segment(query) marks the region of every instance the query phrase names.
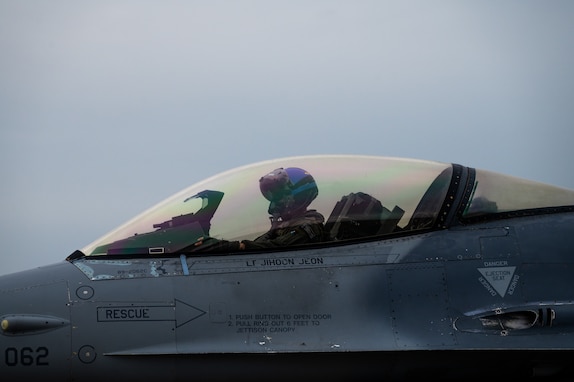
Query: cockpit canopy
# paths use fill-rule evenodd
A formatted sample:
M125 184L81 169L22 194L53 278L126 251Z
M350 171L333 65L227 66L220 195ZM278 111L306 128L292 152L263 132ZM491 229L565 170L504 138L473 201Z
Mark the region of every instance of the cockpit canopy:
M237 168L199 182L174 195L82 249L86 256L103 255L160 254L175 253L191 246L198 238L207 236L227 240L252 240L270 229L268 212L269 202L260 192L259 181L262 176L277 168L296 167L304 169L313 175L318 188L318 195L309 206L325 216L326 242L418 231L437 227L437 222L452 206L456 188L467 186L458 182L455 168L463 168L449 163L386 157L338 155L319 155L277 159ZM462 220L514 211L574 205L574 191L476 169L474 180L468 187L466 200L457 216Z

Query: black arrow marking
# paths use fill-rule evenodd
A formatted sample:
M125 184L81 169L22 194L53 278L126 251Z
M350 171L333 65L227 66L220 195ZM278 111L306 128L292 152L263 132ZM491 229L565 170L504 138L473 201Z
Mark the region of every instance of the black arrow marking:
M97 322L115 322L128 321L132 322L145 321L175 321L176 328L180 327L191 321L203 316L206 312L182 301L175 299L173 304L167 305L129 305L97 307Z

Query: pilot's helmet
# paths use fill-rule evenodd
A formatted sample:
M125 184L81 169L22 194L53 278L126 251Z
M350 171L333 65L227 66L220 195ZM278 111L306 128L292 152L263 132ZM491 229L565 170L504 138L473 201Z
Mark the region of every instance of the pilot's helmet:
M295 213L304 211L309 204L318 196L318 189L314 178L306 171L300 168L292 167L288 168L278 168L260 178L259 182L261 191L264 197L270 201L268 212L272 215L287 218L291 217Z

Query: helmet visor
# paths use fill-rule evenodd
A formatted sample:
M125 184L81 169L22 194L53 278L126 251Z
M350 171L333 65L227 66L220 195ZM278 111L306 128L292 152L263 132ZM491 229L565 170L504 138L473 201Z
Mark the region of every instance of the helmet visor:
M267 174L260 179L260 188L261 192L266 199L270 201L278 201L284 197L290 194L290 181L289 177L287 173L283 168L279 168Z

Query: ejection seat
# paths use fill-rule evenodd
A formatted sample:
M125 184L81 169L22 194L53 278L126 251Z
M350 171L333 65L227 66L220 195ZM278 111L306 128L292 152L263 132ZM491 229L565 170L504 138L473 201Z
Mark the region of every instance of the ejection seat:
M327 235L327 240L342 240L384 234L393 232L396 228L398 222L404 213L402 209L397 206L391 211L383 206L379 200L368 194L361 192L345 195L336 204L325 224L325 231Z

